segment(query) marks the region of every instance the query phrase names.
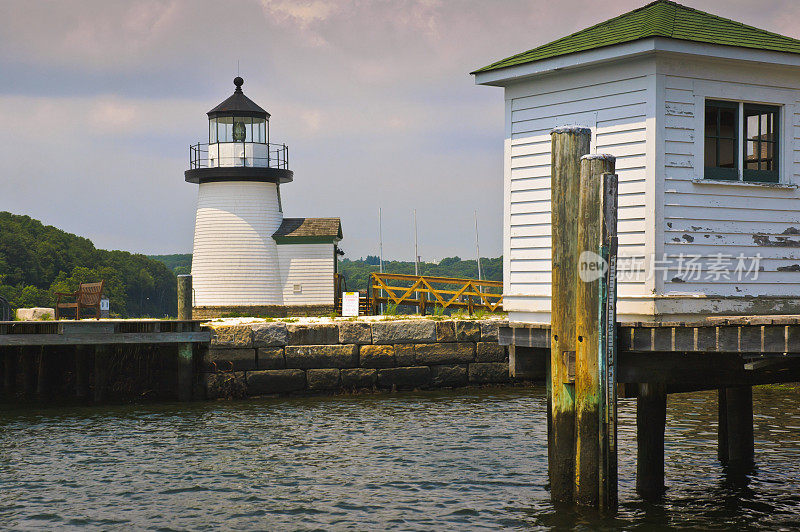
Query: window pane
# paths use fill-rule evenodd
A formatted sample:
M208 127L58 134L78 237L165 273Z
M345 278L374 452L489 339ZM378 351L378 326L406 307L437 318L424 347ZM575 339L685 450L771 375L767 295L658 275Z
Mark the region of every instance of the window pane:
M759 128L759 115L752 115L748 116L746 111L745 114L745 138L748 140L758 140L759 136L758 132Z
M714 106L708 103L706 107L705 122L705 137L714 137L718 136L717 125L718 113L718 109Z
M253 119L249 117L248 117L244 119L246 127L246 137L247 141L251 142L255 142L255 138L253 134Z
M765 163L763 169L772 171L777 169L775 166L774 148L775 144L771 142L762 142L762 152L764 153Z
M753 141L747 140L745 144L745 169L758 169L757 142Z
M209 143L217 143L217 120L212 118L209 122Z
M724 168L736 168L737 143L732 139L719 139L719 159L716 166Z
M744 104L743 108L745 120L745 180L752 181L777 182L778 178L778 133L777 129L779 108L775 107L753 104Z
M260 141L258 142L267 142L267 140L265 130L265 121L260 119L259 124L259 135Z
M720 127L719 136L723 138L728 138L733 139L737 137L736 133L738 126L737 111L733 109L719 109L720 117Z
M233 136L232 132L233 126L233 117L220 117L218 120L218 138L219 142L232 142Z
M704 167L717 167L716 150L716 139L707 137L705 140L705 145L704 149L705 157L704 156L705 162Z

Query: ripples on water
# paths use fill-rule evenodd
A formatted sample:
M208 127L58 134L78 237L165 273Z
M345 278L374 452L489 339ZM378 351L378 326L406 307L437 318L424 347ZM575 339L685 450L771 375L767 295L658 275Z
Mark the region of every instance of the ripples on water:
M92 527L98 529L413 529L417 530L575 527L582 528L768 528L800 526L800 409L797 390L755 390L757 468L744 487L728 481L716 458L716 394L704 393L670 396L667 427L666 472L669 489L663 504L645 504L635 496L635 401L623 400L620 409L620 510L616 518L602 518L592 512L553 508L547 491L545 400L543 388L509 388L443 392L281 399L248 402L29 409L0 413L0 529Z

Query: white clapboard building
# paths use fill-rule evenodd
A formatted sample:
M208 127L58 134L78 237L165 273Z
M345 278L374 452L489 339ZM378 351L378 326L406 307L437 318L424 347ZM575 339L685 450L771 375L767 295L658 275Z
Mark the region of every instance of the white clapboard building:
M242 92L243 79L237 76L233 95L207 113L209 120L208 142L190 146L190 168L185 173L186 181L199 184L192 262L195 317L206 317L237 314L277 316L330 314L334 307L334 276L336 272L338 244L342 237L340 220L336 218L284 218L280 186L293 180L293 172L289 170L287 145L270 143L269 114Z
M619 266L618 313L621 319L655 321L691 320L711 315L800 314L800 88L800 41L663 0L659 0L636 10L472 72L477 84L505 87L504 204L504 305L512 321L550 322L550 176L550 131L557 126L578 125L592 129L591 151L615 155L619 181Z

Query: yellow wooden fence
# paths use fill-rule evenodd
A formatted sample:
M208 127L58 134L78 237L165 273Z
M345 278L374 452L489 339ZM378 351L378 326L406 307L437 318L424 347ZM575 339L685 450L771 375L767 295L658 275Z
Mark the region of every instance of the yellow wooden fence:
M418 307L421 314L425 314L430 307L449 308L464 308L472 315L478 308L494 312L501 310L502 300L502 281L481 281L472 279L380 273L371 273L370 300L373 314L377 314L380 303Z

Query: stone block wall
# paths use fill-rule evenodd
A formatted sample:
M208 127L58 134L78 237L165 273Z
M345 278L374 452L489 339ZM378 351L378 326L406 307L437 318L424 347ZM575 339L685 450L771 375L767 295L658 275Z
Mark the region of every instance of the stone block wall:
M507 347L498 344L498 328L506 322L499 320L450 320L411 319L379 321L344 321L308 324L269 322L240 325L208 325L213 331L211 345L202 360L202 378L208 398L239 397L286 394L353 392L361 390L375 390L447 388L510 382Z

